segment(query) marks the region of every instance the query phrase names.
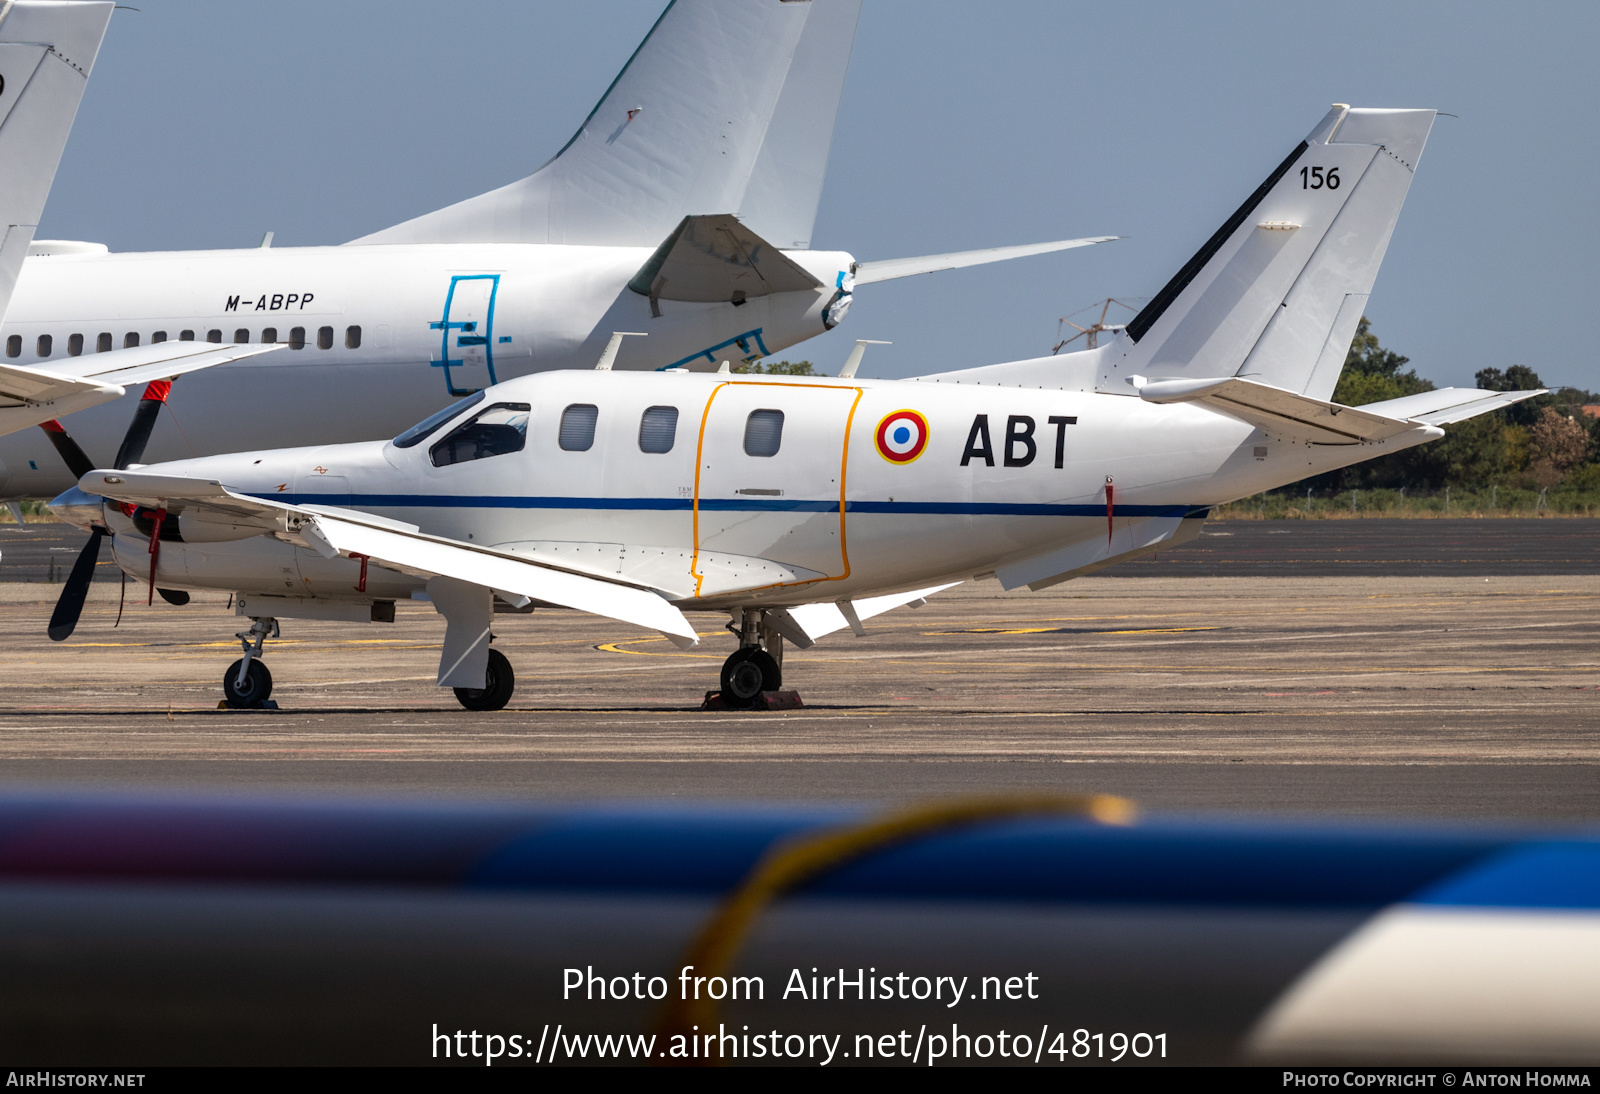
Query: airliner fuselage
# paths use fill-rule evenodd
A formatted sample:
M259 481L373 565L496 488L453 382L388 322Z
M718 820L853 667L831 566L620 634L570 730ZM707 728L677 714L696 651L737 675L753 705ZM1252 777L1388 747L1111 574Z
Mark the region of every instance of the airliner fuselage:
M65 358L169 340L287 344L287 350L197 373L177 384L145 458L155 462L225 451L360 440L391 434L458 396L527 373L594 366L613 330L645 332L649 337L625 341L616 368L716 370L720 362L752 360L812 337L838 321L847 307L851 256L843 252L783 252L822 283L818 289L753 296L740 304L653 300L627 288L652 248L534 244L417 244L141 253L51 253L28 258L0 336L5 363L46 367ZM29 430L0 438L0 498L55 495L75 481L41 433ZM107 463L128 418L126 399L74 415L73 430L93 457Z

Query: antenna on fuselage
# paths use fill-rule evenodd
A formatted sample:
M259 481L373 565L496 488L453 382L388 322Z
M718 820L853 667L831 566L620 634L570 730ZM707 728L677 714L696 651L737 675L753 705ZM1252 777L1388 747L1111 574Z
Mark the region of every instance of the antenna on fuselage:
M858 339L839 374L839 378L853 378L863 358L866 346L875 344L884 345L892 345L891 341Z
M630 336L648 337L646 332L613 332L607 345L595 367L596 371L611 371L623 338Z
M275 235L275 231L266 231L259 244L259 249L270 249Z

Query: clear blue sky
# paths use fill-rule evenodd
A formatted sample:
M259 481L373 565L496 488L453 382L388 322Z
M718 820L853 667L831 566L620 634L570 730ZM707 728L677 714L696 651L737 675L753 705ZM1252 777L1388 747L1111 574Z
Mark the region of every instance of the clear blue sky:
M868 354L864 375L902 376L1048 353L1060 317L1104 296L1150 296L1335 102L1448 110L1435 127L1368 311L1378 335L1438 383L1470 384L1477 368L1527 363L1549 381L1600 389L1593 338L1600 225L1592 195L1600 179L1594 112L1600 75L1600 3L1064 3L1057 0L866 0L813 243L871 259L1097 234L1129 237L1093 249L864 287L841 329L789 351L832 370L858 337L893 340ZM117 11L49 201L40 237L90 239L124 250L251 246L270 228L280 245L336 243L504 183L535 169L569 137L663 8L665 0L384 2L135 0L142 12Z

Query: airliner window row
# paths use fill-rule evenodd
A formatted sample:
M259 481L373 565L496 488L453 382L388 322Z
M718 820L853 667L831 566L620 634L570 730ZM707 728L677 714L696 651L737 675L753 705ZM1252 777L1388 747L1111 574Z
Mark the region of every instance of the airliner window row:
M325 325L316 331L316 346L323 351L333 349L336 329ZM290 349L299 350L307 347L307 332L303 326L289 329L286 341ZM345 327L343 342L346 349L357 349L361 347L362 329L358 324ZM35 346L37 358L49 358L55 350L53 335L38 335ZM66 339L68 356L79 356L84 352L85 336L75 332ZM21 357L23 350L23 337L14 333L7 338L5 351L8 358ZM114 350L114 334L103 332L97 336L95 350L102 353ZM262 328L259 341L263 344L280 342L278 327ZM237 345L252 342L251 332L247 327L234 330L231 341ZM141 345L141 333L129 332L122 337L122 348L132 348ZM205 341L222 344L224 332L220 329L211 329L206 334ZM168 341L168 332L160 329L150 336L151 345ZM190 328L178 333L178 341L194 341L197 333Z

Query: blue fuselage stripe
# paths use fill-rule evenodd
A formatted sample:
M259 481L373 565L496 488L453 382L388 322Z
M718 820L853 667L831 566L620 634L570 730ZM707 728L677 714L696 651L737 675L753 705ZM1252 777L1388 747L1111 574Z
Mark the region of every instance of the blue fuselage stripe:
M448 508L686 511L696 508L693 498L622 498L526 496L476 496L409 494L360 494L260 493L252 496L294 504L320 504L360 508ZM991 516L1104 517L1107 513L1104 504L1068 504L977 502L849 501L846 507L848 513ZM742 498L734 499L702 499L699 504L701 511L746 512L839 512L838 501L776 498ZM1116 505L1115 515L1127 517L1181 517L1201 511L1204 507L1181 505Z

